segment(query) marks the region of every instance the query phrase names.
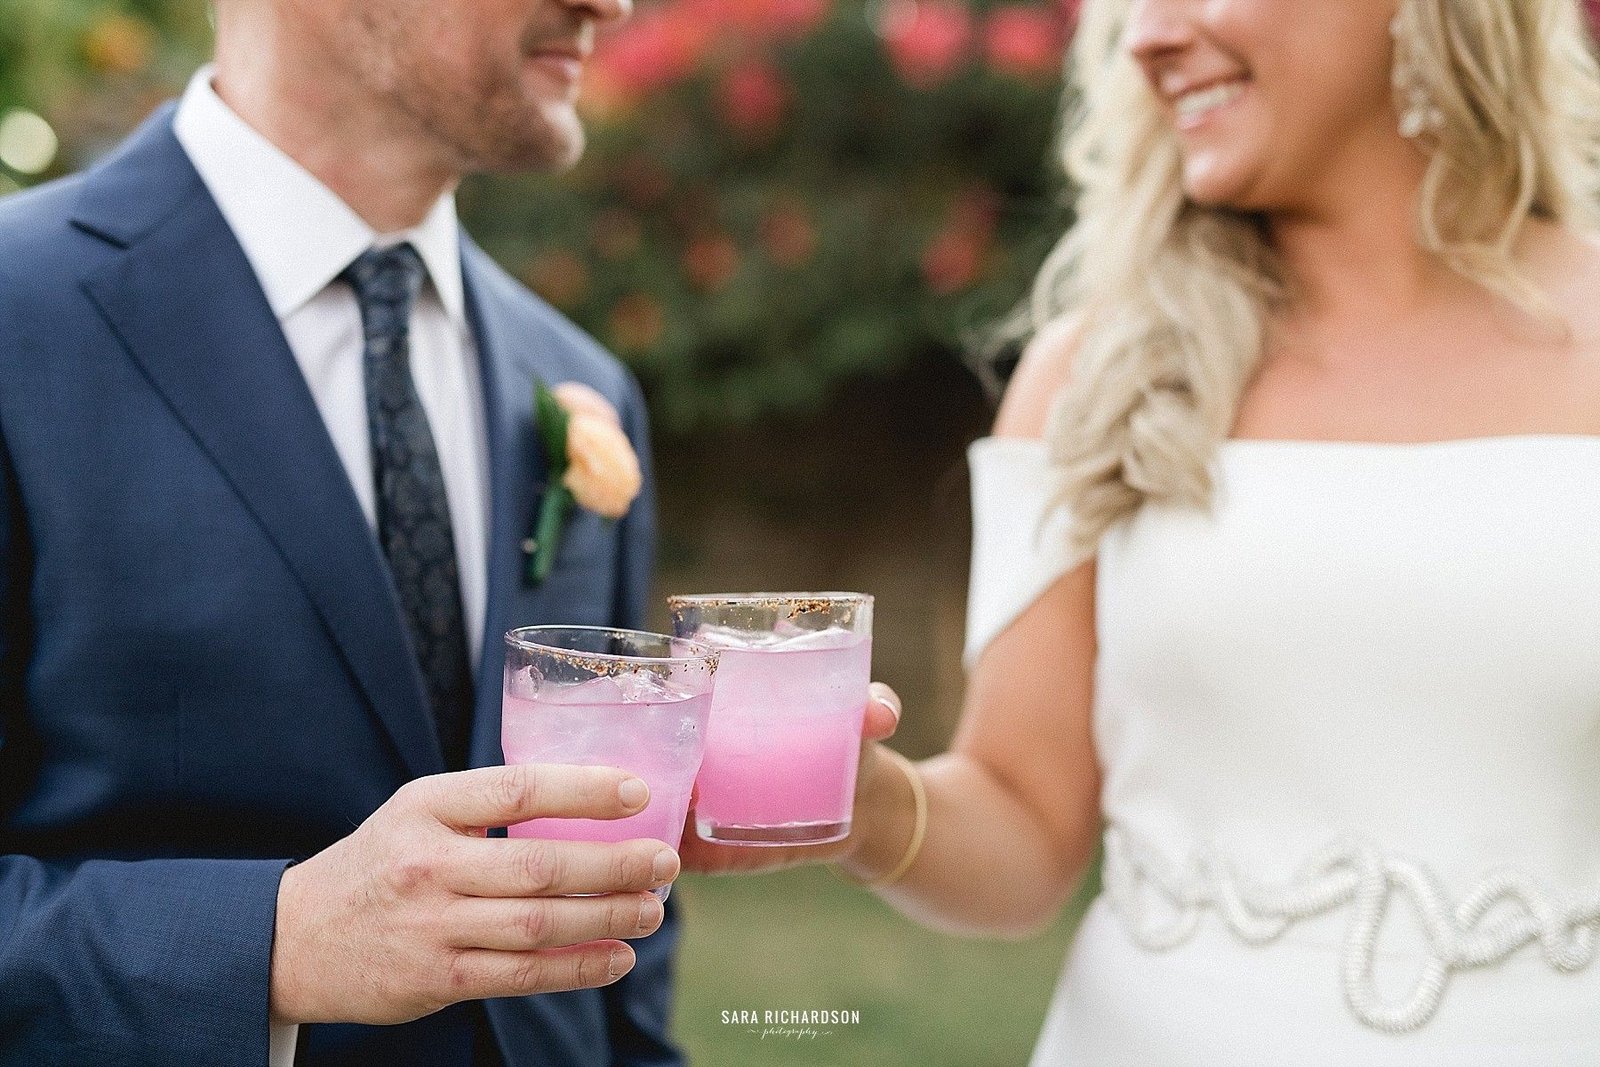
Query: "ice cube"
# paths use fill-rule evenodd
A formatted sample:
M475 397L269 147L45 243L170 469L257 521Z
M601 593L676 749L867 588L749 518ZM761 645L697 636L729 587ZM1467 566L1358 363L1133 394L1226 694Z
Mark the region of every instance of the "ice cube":
M707 625L700 628L695 634L693 639L717 648L723 648L739 650L751 650L774 646L784 640L783 635L765 631L757 632L731 627L712 625Z
M541 698L544 702L563 705L599 705L624 703L626 699L618 678L602 676L569 686L546 686L541 693Z
M545 680L543 675L533 664L511 672L507 677L505 689L507 695L516 699L531 701L537 699Z
M688 695L672 685L664 677L653 671L642 670L618 676L614 679L621 693L622 700L627 703L647 703L656 704L680 701Z
M776 648L781 651L799 651L842 648L853 644L858 639L854 633L842 627L829 627L822 630L806 630L794 628L782 638Z
M674 740L676 745L680 746L693 743L696 739L700 732L700 725L697 717L690 715L681 716Z

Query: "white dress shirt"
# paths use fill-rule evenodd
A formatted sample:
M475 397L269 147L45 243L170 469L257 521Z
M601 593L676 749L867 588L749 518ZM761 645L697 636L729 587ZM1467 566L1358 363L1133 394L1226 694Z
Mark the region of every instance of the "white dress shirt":
M378 234L328 188L229 108L211 87L212 68L199 70L185 91L175 117L175 133L239 241L282 328L369 523L376 527L376 500L365 395L363 327L354 292L336 277L367 248L411 241L430 276L413 310L410 333L410 367L439 455L453 530L470 655L475 667L480 657L486 609L488 503L487 443L478 356L467 317L454 192L443 195L418 227L401 233ZM290 1067L299 1028L274 1027L271 1033L270 1067ZM252 358L220 352L218 358Z

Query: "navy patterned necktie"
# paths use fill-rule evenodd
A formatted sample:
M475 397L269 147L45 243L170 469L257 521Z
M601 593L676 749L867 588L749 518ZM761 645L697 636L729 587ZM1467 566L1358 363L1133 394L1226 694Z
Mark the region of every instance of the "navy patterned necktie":
M447 766L452 770L466 767L472 702L472 688L458 568L443 476L435 442L410 369L409 326L412 309L427 272L416 250L408 243L365 252L340 275L356 293L364 329L365 390L376 495L377 533L397 589L414 650L427 688Z

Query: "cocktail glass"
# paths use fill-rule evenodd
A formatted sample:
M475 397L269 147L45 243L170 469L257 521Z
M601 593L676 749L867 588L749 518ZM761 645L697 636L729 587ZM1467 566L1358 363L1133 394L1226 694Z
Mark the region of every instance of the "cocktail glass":
M698 780L695 832L706 841L745 845L789 845L840 840L849 834L864 715L870 681L872 596L855 593L758 593L669 597L675 633L716 649L720 655L706 750Z
M506 635L502 723L502 747L508 765L542 763L618 767L639 776L650 786L650 803L641 813L619 819L539 818L508 827L509 837L614 842L650 837L677 849L704 751L718 652L697 643L660 634L591 627L547 626L516 629ZM665 900L671 886L655 891Z

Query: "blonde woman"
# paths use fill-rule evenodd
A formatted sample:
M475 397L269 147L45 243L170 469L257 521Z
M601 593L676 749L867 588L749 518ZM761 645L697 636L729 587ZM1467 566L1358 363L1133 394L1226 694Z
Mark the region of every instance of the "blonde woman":
M1076 936L1033 1061L1036 1067L1286 1065L1447 1067L1600 1064L1600 589L1600 250L1594 241L1600 77L1574 0L1088 0L1074 54L1081 105L1068 147L1080 217L1039 282L1036 334L990 438L974 446L976 529L968 707L951 752L913 767L868 744L853 838L835 858L906 914L936 928L1007 937L1036 931L1056 916L1103 840L1105 885ZM747 869L773 861L688 844L691 866Z

